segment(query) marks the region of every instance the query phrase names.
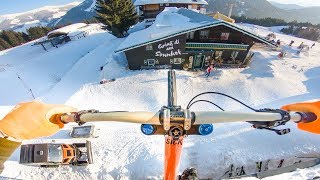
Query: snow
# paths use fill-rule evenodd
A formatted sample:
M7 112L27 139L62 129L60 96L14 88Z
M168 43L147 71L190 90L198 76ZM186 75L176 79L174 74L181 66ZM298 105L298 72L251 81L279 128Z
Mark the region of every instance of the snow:
M135 6L137 6L149 4L168 4L172 3L177 4L196 4L207 5L208 3L204 0L136 0L134 3Z
M20 28L15 29L16 32L27 32L27 28L28 29L32 27L41 26L46 26L47 24L47 23L42 22L38 20L33 20L35 21L30 21L26 23Z
M30 88L34 95L38 97L46 93L58 83L67 72L82 58L88 55L94 49L101 44L101 41L107 41L114 37L101 31L94 33L89 37L76 41L72 41L57 48L53 48L49 49L49 52L44 51L41 46L31 46L32 42L22 46L0 52L0 65L4 70L0 74L0 78L3 87L7 87L10 91L0 92L0 105L7 105L11 103L15 103L22 101L32 100L32 96L29 90ZM8 95L10 94L15 94L14 97ZM21 80L17 78L18 76L22 79ZM64 57L60 55L64 53Z
M83 27L87 26L87 24L85 23L76 23L74 24L73 24L66 26L63 27L52 31L48 33L48 37L49 36L52 34L58 33L58 34L62 33L67 34L73 31L75 31Z
M32 10L21 13L17 13L2 15L0 17L6 19L13 19L18 16L27 14L31 13L33 14L37 12L43 11L44 10L48 10L55 11L60 8L63 7L73 5L71 6L76 6L80 4L82 2L78 2L76 1L65 5L57 6L46 6Z
M88 37L77 41L72 41L55 48L50 48L48 53L38 46L31 46L32 42L21 46L0 52L0 79L2 83L0 97L0 117L5 115L18 102L32 99L25 85L32 89L36 98L48 103L64 103L82 109L97 109L103 111L157 111L167 103L167 70L151 70L131 71L126 69L126 63L123 53L116 54L112 53L130 38L118 39L106 32L101 31L89 35ZM282 59L276 58L279 52L257 47L253 49L255 55L249 67L242 69L216 69L209 78L203 78L203 72L195 72L177 71L178 104L185 107L190 99L198 93L206 91L219 91L235 97L257 108L267 107L278 108L285 104L315 99L319 99L320 81L320 47L319 43L307 53L295 54L300 43L310 45L314 42L275 32L278 38L287 45L291 40L295 41L292 48L284 47L292 56ZM140 126L126 123L101 123L95 123L98 138L91 138L94 158L94 164L84 167L65 166L54 168L41 168L34 166L19 165L19 149L15 152L5 164L5 168L0 178L29 179L147 179L147 177L161 178L162 174L164 150L164 136L144 136L140 131ZM229 124L214 124L214 131L211 135L203 137L191 136L185 138L181 164L179 170L180 174L186 167L192 166L197 168L201 178L211 178L215 179L222 176L231 163L238 165L245 165L256 161L320 152L320 136L298 130L292 122L283 127L290 127L292 132L283 136L279 136L272 132L252 129L250 124L244 123L231 123ZM312 179L320 174L320 166L315 167L271 177L265 179ZM71 139L68 133L75 124L69 124L54 136L22 142L24 143L49 142L53 140L57 142L73 142L84 141L84 139ZM245 110L241 106L227 99L217 96L205 96L228 110ZM261 37L275 31L271 28L249 25ZM203 104L198 104L192 107L192 111L209 110L216 110L211 105ZM108 79L116 78L115 81L101 85L97 83L103 78ZM18 79L16 73L21 76L25 84ZM182 20L181 24L186 20L178 16L177 21ZM98 70L103 66L103 72Z
M93 1L90 7L85 10L85 11L89 12L93 12L96 4L96 0L93 0Z
M95 32L96 31L101 30L101 25L99 24L86 24L86 26L83 26L76 29L71 29L71 28L67 30L69 31L68 34L69 37L75 36L80 34L83 33L87 32L87 33L91 32Z
M16 30L22 32L27 32L24 30L30 27L34 27L30 25L32 24L36 25L41 25L45 26L52 20L56 18L58 18L66 14L67 11L73 7L74 7L80 4L80 2L75 2L60 6L45 6L40 8L25 12L12 14L0 15L0 29L11 29ZM39 21L40 22L36 24L35 21Z

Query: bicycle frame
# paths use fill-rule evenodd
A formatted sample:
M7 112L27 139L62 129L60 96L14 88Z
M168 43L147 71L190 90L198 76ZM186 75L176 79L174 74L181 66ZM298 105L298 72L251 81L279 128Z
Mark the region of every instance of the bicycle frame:
M177 140L174 140L171 136L167 136L165 139L165 143L164 170L164 179L167 180L174 180L177 178L177 174L180 162L183 145L183 137L181 137ZM177 98L176 79L175 72L171 70L168 73L168 106L167 108L174 111L176 109L177 105Z

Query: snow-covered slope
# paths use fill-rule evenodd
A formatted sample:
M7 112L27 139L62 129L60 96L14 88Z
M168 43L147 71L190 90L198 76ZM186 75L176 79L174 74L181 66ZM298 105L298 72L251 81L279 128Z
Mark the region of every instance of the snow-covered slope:
M30 94L17 77L17 72L28 86L32 88L37 98L50 103L65 103L81 109L96 109L104 111L122 110L133 111L156 111L167 102L167 70L151 70L133 71L127 70L123 54L116 54L112 53L124 39L118 39L105 32L100 32L83 39L63 45L57 49L51 48L47 53L39 47L32 47L28 44L1 52L0 57L0 78L2 83L0 97L0 113L4 114L17 102L31 99ZM255 107L270 107L278 108L282 105L289 103L319 98L320 86L320 62L318 58L320 54L320 47L319 43L307 53L302 53L298 56L294 54L301 41L310 45L314 42L276 33L277 37L287 44L292 40L296 41L292 48L284 47L293 55L289 58L277 59L278 52L268 49L254 48L255 55L250 66L244 69L218 69L213 71L212 75L208 78L203 78L203 72L195 72L177 71L178 104L184 107L193 96L204 91L219 91L236 97ZM142 135L139 125L120 123L95 123L98 137L91 139L93 147L94 164L84 167L74 167L42 168L18 164L19 150L5 163L5 169L1 176L8 178L29 179L145 179L149 176L160 178L162 174L164 150L164 141L163 136L157 136L151 137ZM230 124L216 124L214 133L205 137L195 137L189 136L185 141L180 171L191 166L196 167L201 178L211 178L216 179L224 174L224 170L232 163L236 165L242 165L260 160L264 160L308 153L320 153L320 136L303 132L295 128L293 122L285 126L292 128L292 132L284 136L279 136L272 132L252 129L248 123L232 123ZM82 139L72 140L68 135L70 128L76 124L69 124L62 131L51 137L38 139L24 142L49 142L53 139L57 142L81 141ZM319 175L320 166L309 170L298 171L292 174L284 174L272 178L281 179L298 178L309 179ZM206 96L227 110L244 110L238 104L218 96ZM246 28L263 36L277 29L250 25L246 25ZM211 105L203 104L194 105L193 110L216 110ZM103 78L110 79L115 77L116 81L101 85L96 83ZM103 71L99 71L100 66L104 66Z
M50 23L64 15L72 8L80 4L80 2L74 2L69 4L61 6L47 6L22 13L13 14L1 15L0 16L0 30L5 30L10 29L21 32L25 32L28 28L36 26L45 26Z
M107 33L102 31L92 34L86 38L64 44L58 48L50 48L48 52L44 51L41 46L30 46L34 43L31 42L22 46L3 51L0 52L0 78L3 87L6 87L7 91L3 91L0 95L0 104L5 105L33 99L32 98L32 94L37 97L47 94L49 90L62 80L63 76L79 61L89 55L91 51L95 50L104 41L110 41L115 37ZM78 80L75 75L73 79ZM30 88L33 93L29 92ZM98 70L99 66L95 68Z

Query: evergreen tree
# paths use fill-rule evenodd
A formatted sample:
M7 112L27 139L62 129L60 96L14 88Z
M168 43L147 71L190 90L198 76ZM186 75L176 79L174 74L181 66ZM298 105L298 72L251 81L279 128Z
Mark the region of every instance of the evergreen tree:
M8 31L4 30L3 32L2 30L0 37L8 43L13 47L14 47L21 44L22 43L21 40L19 40L15 34L15 32L11 30Z
M118 37L123 37L127 35L127 32L132 25L136 24L138 17L132 2L131 0L97 0L96 9L96 18L100 23L104 24L103 30L104 29L106 29L112 32L112 34Z
M21 44L22 44L26 42L24 38L23 37L23 33L19 32L14 32L13 30L13 32L17 39L20 45Z
M12 47L9 43L1 38L0 39L0 51L3 50L7 49Z
M36 26L38 27L32 27L28 29L27 28L27 32L28 34L30 39L32 40L40 38L47 35L48 32L52 30L51 28L47 27L42 27Z
M25 41L25 42L29 42L30 40L29 35L23 32L22 31L22 36Z

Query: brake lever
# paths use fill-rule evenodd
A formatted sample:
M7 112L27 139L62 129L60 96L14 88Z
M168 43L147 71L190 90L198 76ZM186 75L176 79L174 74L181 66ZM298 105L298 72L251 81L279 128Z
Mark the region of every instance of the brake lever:
M290 119L291 118L289 112L280 109L276 109L264 108L266 109L261 109L256 112L263 112L278 113L281 115L281 119L273 121L246 121L249 123L253 124L252 127L258 129L263 129L275 132L279 135L282 135L287 134L290 132L290 128L282 129L274 129L274 127L279 127L277 126L285 125Z
M291 132L290 128L283 129L277 130L279 129L267 128L261 128L259 129L264 129L275 132L276 133L279 135L282 135L287 134Z

